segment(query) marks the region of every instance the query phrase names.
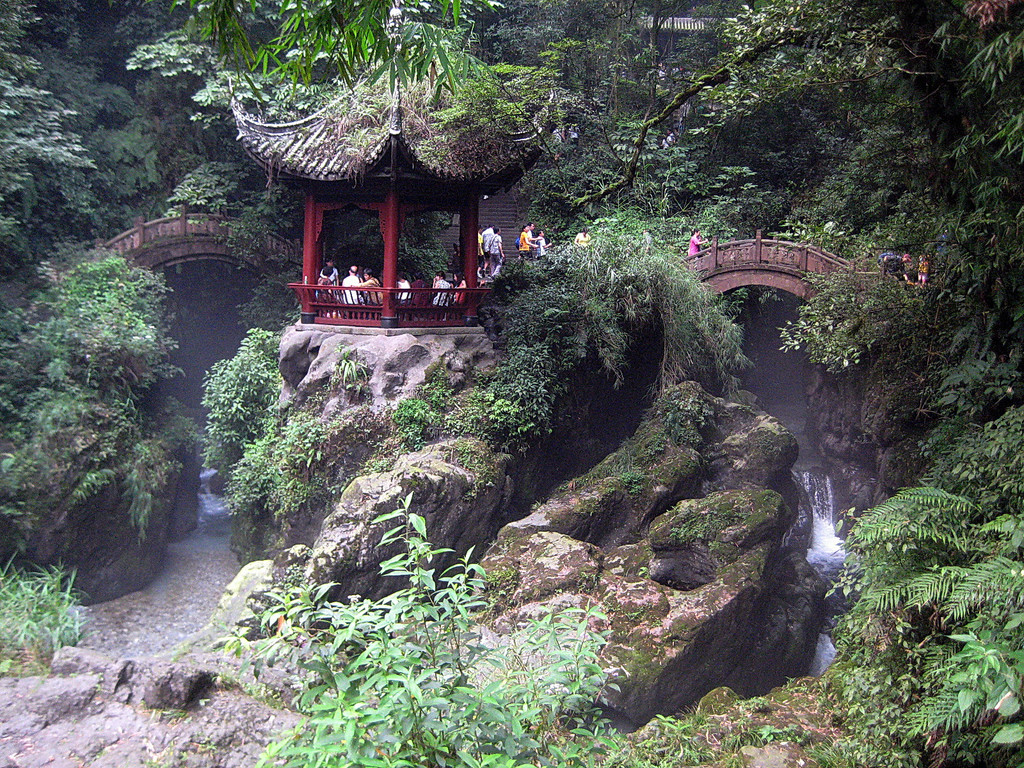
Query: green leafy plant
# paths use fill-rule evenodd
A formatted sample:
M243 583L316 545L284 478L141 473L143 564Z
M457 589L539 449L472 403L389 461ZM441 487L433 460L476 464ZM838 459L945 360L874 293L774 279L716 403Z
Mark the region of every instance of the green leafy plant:
M338 360L331 380L346 389L357 389L368 376L368 372L365 366L353 354L352 350L346 349L342 353Z
M391 766L426 765L473 766L590 765L607 746L603 723L593 704L605 681L596 657L605 639L587 629L591 615L570 611L544 617L496 648L482 644L473 617L486 606L481 597L487 584L481 568L464 560L439 576L429 565L442 552L428 543L425 519L408 513L410 495L400 509L377 520L378 525L396 520L401 524L386 534L380 545L403 550L381 565L382 573L405 585L379 601L353 597L342 603L326 599L335 585L306 586L271 595L275 605L261 617L263 627L277 633L255 644L261 659L269 663L288 657L309 674L299 705L308 717L303 724L267 750L263 765L308 766ZM247 643L236 639L231 645L239 650Z
M421 448L425 444L427 432L438 420L437 414L426 400L415 398L409 398L400 402L392 414L392 419L398 428L407 448L414 450Z
M194 440L194 434L174 406L152 393L152 385L177 373L167 360L175 345L166 332L163 301L167 288L160 276L104 252L69 252L60 263L46 263L39 269L45 286L31 307L35 323L19 312L0 311L0 416L10 440L0 478L0 514L13 521L15 532L31 535L41 520L72 505L88 504L99 493L113 486L112 499L125 501L123 507L141 536L145 533L153 498L162 493L178 468L174 453ZM7 557L16 541L1 541L0 555Z
M207 423L204 437L204 460L207 466L217 469L230 479L235 464L242 458L248 444L266 434L274 421L274 406L280 391L281 379L277 364L277 334L260 329L251 329L246 335L234 357L220 361L211 368L204 381L203 405L208 411Z
M863 275L837 272L824 275L811 275L806 278L814 288L815 294L799 308L799 319L784 326L781 332L783 350L804 349L812 362L823 365L832 372L839 372L867 360L869 355L896 358L906 356L908 344L921 338L921 327L929 323L923 312L924 302L920 292L895 279L876 274Z
M0 608L5 619L0 624L0 664L8 661L8 668L31 674L38 672L47 665L54 651L65 645L75 645L82 637L82 622L80 614L75 611L78 601L73 589L74 573L58 568L21 568L10 561L0 567Z

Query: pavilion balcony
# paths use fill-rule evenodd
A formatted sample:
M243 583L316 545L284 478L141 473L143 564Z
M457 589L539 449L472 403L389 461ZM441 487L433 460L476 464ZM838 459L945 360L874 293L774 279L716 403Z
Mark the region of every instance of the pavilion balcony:
M477 325L478 307L489 292L489 288L386 288L380 287L364 288L314 285L291 282L290 287L296 292L301 306L302 322L328 325L391 328L423 328Z

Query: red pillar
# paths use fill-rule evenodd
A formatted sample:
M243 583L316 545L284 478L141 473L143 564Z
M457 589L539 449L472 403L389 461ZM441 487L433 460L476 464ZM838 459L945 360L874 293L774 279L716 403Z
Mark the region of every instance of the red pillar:
M478 195L470 194L465 200L460 211L460 231L463 259L464 274L467 288L477 288L478 248ZM466 310L464 320L465 326L476 326L478 323L476 297L469 295L469 305Z
M305 207L303 241L303 284L316 284L317 262L316 206L314 196L307 194L305 200Z
M478 197L472 193L464 202L460 212L460 236L463 259L463 266L467 287L472 288L477 287L478 250Z
M399 199L396 190L390 189L380 212L381 220L381 227L384 238L384 258L382 280L382 284L385 289L395 289L397 284L397 267L401 219ZM398 320L394 305L394 297L392 291L386 290L383 293L383 302L381 318L381 327L398 327Z
M307 285L316 284L318 248L317 207L313 195L307 194L305 200L303 240L303 277L302 282ZM301 308L301 319L303 323L315 322L315 315L309 303L309 293L304 291L302 295Z

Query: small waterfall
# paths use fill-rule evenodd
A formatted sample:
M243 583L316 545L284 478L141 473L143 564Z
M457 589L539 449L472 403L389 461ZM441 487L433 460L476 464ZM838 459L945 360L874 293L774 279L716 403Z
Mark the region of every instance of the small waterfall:
M214 493L211 486L214 478L217 474L216 470L208 468L203 468L200 473L200 489L198 495L198 516L197 533L204 535L221 536L226 536L230 534L230 511L222 496Z
M845 559L843 541L836 532L836 513L833 487L830 479L824 469L816 468L794 471L794 475L804 492L801 502L800 523L810 528L806 553L807 562L831 585L837 577ZM821 633L818 638L809 674L820 677L836 657L836 650L829 633ZM837 606L831 605L830 622L841 609Z
M823 470L816 468L795 473L806 493L809 506L810 538L806 556L807 560L823 578L833 581L843 563L845 556L842 539L836 534L835 507L834 492L830 478Z

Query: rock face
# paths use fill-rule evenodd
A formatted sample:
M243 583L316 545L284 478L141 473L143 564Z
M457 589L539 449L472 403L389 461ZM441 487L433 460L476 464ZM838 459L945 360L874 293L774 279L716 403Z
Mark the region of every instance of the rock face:
M263 594L274 585L273 560L260 560L251 562L242 567L223 593L218 605L203 628L184 642L181 650L212 650L225 637L237 632L242 632L250 636L254 635L259 623L258 610L266 607L261 600Z
M94 652L65 647L54 657L51 677L0 678L0 765L27 768L62 765L85 765L97 768L141 768L153 765L201 768L252 766L268 742L277 734L299 722L295 714L268 706L215 681L216 669L162 661L117 661Z
M485 335L478 333L383 336L365 336L306 329L295 326L286 331L280 343L279 364L284 383L280 402L300 404L312 393L330 382L340 360L347 355L373 373L367 383L374 408L409 397L424 380L427 369L441 361L454 374L472 369L483 372L497 361L491 342ZM347 405L339 400L345 396L343 391L335 394L325 407L325 413Z
M349 484L324 521L319 537L304 555L304 583L339 582L339 593L381 597L396 588L394 584L385 582L379 571L380 563L398 551L393 547L379 547L381 538L394 522L375 523L376 517L399 508L406 497L412 495L410 511L425 517L429 539L438 546L455 550L435 566L442 571L471 548L492 540L499 527L507 520L510 481L507 475L509 456L494 453L482 442L466 438L441 442L402 457L392 471L358 477Z
M841 508L854 507L862 511L893 495L899 488L915 484L924 466L918 444L930 426L919 410L914 388L893 386L889 372L870 366L845 372L840 376L830 374L820 368L816 369L808 388L808 429L827 465L835 486L837 507Z
M142 588L155 577L161 566L167 541L174 522L171 500L166 493L154 498L144 536L133 526L128 513L130 502L119 490L116 483L110 483L86 501L62 510L37 524L25 538L25 554L31 561L44 565L60 564L77 572L75 586L83 594L85 603L103 602Z
M761 693L807 671L822 618L825 586L799 553L786 553L779 545L794 516L781 494L767 486L780 484L796 457L795 439L778 421L744 407L715 400L691 383L666 393L631 439L591 472L535 509L528 517L505 526L483 560L496 610L493 628L502 633L549 610L596 605L603 611L610 640L602 655L620 691L606 693L606 705L638 724L659 713L672 713L695 703L711 689L727 684L745 696Z

